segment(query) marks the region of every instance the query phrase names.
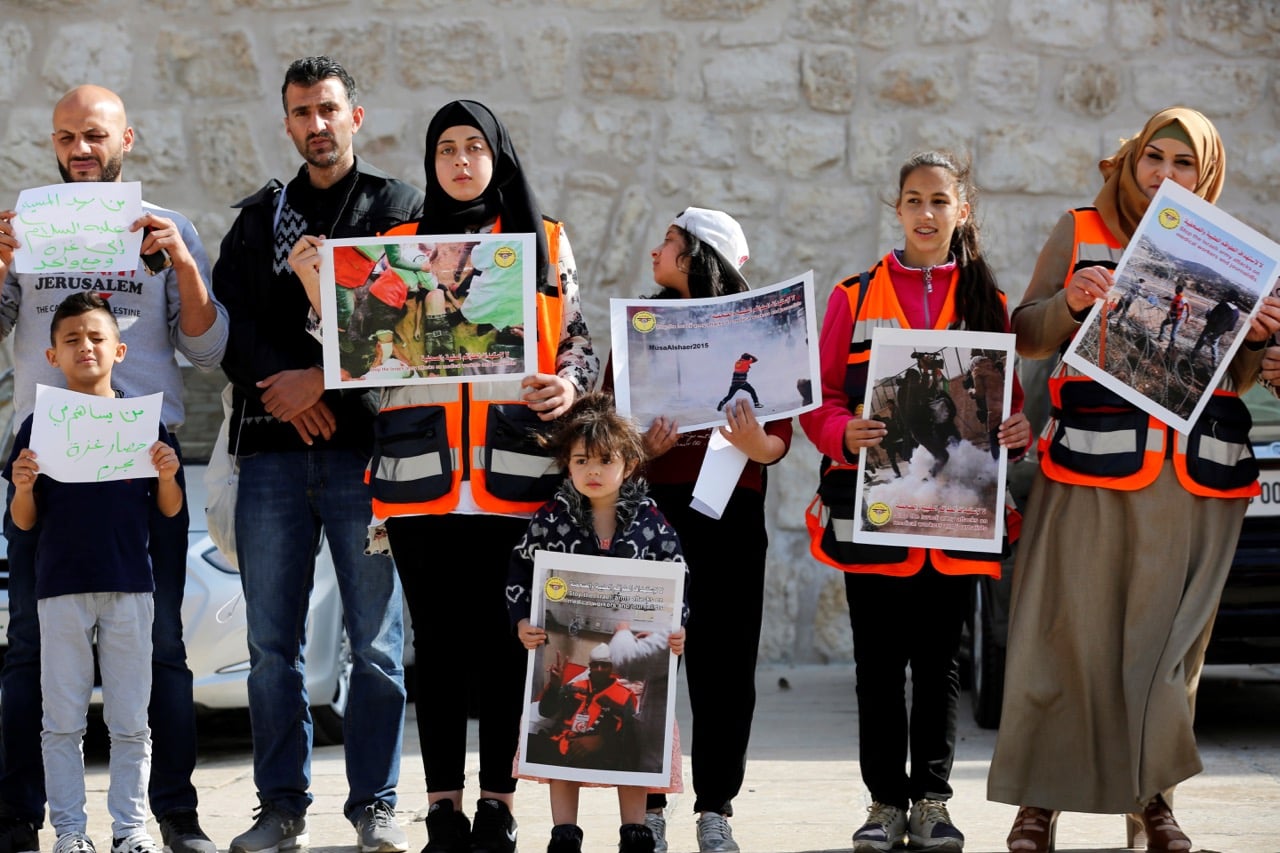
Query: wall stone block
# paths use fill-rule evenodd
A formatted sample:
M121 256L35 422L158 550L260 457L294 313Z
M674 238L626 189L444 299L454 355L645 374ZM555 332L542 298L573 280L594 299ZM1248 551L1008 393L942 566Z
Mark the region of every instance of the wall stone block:
M45 53L41 75L47 86L47 94L56 99L74 86L90 81L117 91L124 89L131 79L134 56L132 36L123 24L100 21L89 23L59 25L54 36L57 48Z
M173 107L168 109L130 111L128 120L135 130L135 141L132 151L128 154L124 174L125 179L142 181L144 197L152 198L148 185L163 184L185 179L191 167L191 158L184 134L183 113L179 108Z
M900 107L929 109L948 106L955 102L960 90L957 65L952 61L940 59L925 59L915 54L894 55L883 62L874 72L873 89L882 102Z
M795 37L820 42L859 43L871 48L882 49L894 42L896 33L918 21L916 5L912 0L801 0L791 20L790 30Z
M735 117L684 111L669 111L663 121L664 128L662 141L655 145L657 162L665 164L696 163L701 169L727 169L737 165L737 140L741 134Z
M788 44L769 48L741 48L720 51L703 65L702 72L707 100L714 109L729 111L773 111L794 110L802 101L800 89L799 52Z
M566 19L557 19L521 32L519 59L523 72L523 82L532 98L540 100L562 96L566 90L566 77L570 52L571 29Z
M8 21L0 24L0 101L6 101L12 98L19 92L28 71L28 62L32 48L32 37L29 29L21 23Z
M557 150L560 154L580 160L603 159L628 165L635 165L646 159L653 144L653 115L647 110L602 107L583 109L569 107L561 112L555 137Z
M979 151L983 186L989 192L1017 192L1035 195L1052 194L1091 199L1098 183L1096 167L1096 138L1092 132L1063 127L1046 127L1022 125L1001 125L983 130L980 136Z
M196 163L202 183L212 197L224 200L229 204L244 197L261 186L269 175L254 144L251 120L245 113L203 113L192 120L193 137L199 140L196 152Z
M995 18L994 0L936 0L928 4L927 11L919 16L917 36L920 42L926 44L949 44L973 42L989 34Z
M390 28L384 23L368 19L357 25L349 21L336 22L331 16L318 17L317 22L284 27L275 34L275 53L279 60L278 67L262 68L267 82L278 88L290 63L302 57L318 55L328 55L338 60L352 75L361 93L374 90L389 76L387 66L390 56Z
M198 31L185 28L173 28L162 31L157 57L161 89L167 99L178 102L201 101L213 99L256 98L262 90L251 39L245 30L229 30L220 32ZM275 83L278 88L282 68Z
M985 107L1003 112L1024 113L1033 110L1039 99L1040 59L1033 54L995 50L982 50L974 53L971 59L969 81L964 97L975 99Z
M841 164L846 147L844 123L840 120L763 115L754 119L750 126L750 151L770 169L782 171L795 177L808 177L818 171Z
M1009 6L1009 23L1015 42L1030 46L1038 45L1046 47L1079 50L1099 45L1108 29L1108 2L1104 0L1081 0L1068 4L1053 0L1021 0Z
M396 30L396 64L402 84L412 89L435 87L451 92L471 92L505 78L506 66L504 48L507 40L495 37L495 22L489 19L470 18L454 20L435 20L425 24L403 25Z
M1111 63L1071 62L1064 68L1058 92L1059 100L1075 113L1094 118L1100 118L1110 114L1117 108L1123 93L1123 82L1119 71Z
M1144 112L1152 113L1174 104L1184 104L1195 107L1211 117L1243 116L1258 108L1265 97L1268 75L1275 63L1254 63L1234 62L1181 64L1173 74L1168 62L1135 64L1133 68L1134 100Z
M1114 0L1110 29L1115 40L1122 41L1126 49L1156 49L1165 44L1170 35L1169 0Z
M0 149L0 185L15 192L15 198L4 202L7 208L16 197L16 192L25 188L59 182L60 178L50 140L52 102L47 108L20 108L7 111L7 124Z
M1180 17L1179 34L1191 41L1228 57L1234 58L1246 53L1264 54L1275 57L1280 54L1280 8L1274 3L1255 0L1220 0L1210 3L1181 0L1179 7Z
M590 95L626 95L649 99L666 99L675 95L677 66L682 41L674 31L596 31L579 41L582 57L581 64L584 71L584 91Z
M849 48L833 46L815 48L802 54L801 77L805 97L810 107L824 112L845 113L852 108L856 99L857 71L855 52Z
M663 0L663 15L674 19L712 21L740 20L747 17L765 5L768 0Z

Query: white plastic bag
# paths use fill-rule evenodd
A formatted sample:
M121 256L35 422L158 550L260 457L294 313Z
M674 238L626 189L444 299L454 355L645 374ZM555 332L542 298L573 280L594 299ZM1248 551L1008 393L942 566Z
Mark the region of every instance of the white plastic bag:
M237 459L229 451L229 431L232 407L232 386L227 384L221 394L224 418L214 444L204 476L207 495L205 509L209 536L228 562L238 570L235 530L235 509L238 486L239 465Z

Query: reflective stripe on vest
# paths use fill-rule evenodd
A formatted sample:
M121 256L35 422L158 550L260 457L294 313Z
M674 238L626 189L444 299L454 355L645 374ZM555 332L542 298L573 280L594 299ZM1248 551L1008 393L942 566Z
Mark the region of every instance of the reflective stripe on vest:
M401 386L383 389L381 414L414 407L437 407L445 413L445 439L439 452L391 459L375 455L376 464L366 471L366 480L374 487L373 512L376 517L449 513L458 506L463 479L470 482L472 498L481 510L500 514L530 514L544 504L554 490L551 480L559 481L559 468L550 456L523 452L520 448L494 443L489 433L491 414L499 422L504 416L492 410L496 405L509 414L519 409L528 418L527 405L520 400L520 378L490 382ZM563 313L558 266L561 223L544 219L548 253L548 282L539 285L535 300L537 321L537 372L554 373ZM406 223L389 230L382 236L416 235L418 223ZM425 497L404 497L397 485L420 483ZM380 498L377 478L383 481L383 492L396 493L396 499ZM536 495L528 499L514 499L511 494ZM524 430L521 425L512 425L505 433ZM500 220L492 233L500 233ZM450 470L445 479L446 459Z
M906 576L916 574L925 565L926 551L933 566L943 574L983 574L998 578L1001 573L999 559L960 557L937 549L905 548L905 558L896 562L866 563L842 563L824 552L820 543L829 524L836 541L851 544L854 527L852 505L834 508L848 516L832 515L832 508L823 505L820 498L814 498L806 512L806 526L810 535L810 551L816 559L845 572ZM872 333L875 328L908 328L909 324L895 293L886 258L882 259L870 272L866 294L860 294L861 275L848 278L835 285L845 291L853 322L846 373L845 388L849 400L857 406L864 400ZM949 290L942 308L934 322L934 329L947 329L957 322L954 284ZM854 468L846 463L823 459L824 472L832 468Z
M1140 463L1133 472L1118 476L1106 474L1104 457L1136 452L1140 442L1139 425L1124 429L1092 430L1075 425L1059 427L1060 418L1051 418L1038 442L1042 472L1050 479L1063 483L1128 491L1144 488L1159 478L1167 454L1172 457L1177 478L1185 490L1197 495L1223 498L1246 497L1261 493L1257 482L1238 488L1212 488L1194 480L1187 471L1186 438L1155 417L1148 415L1145 421L1145 445ZM1113 268L1124 249L1093 208L1071 210L1075 231L1072 263L1063 284L1064 289L1077 269L1096 264ZM1229 468L1252 456L1250 445L1219 440L1216 436L1204 435L1199 442L1199 457ZM1071 383L1095 383L1087 377L1060 373L1049 380L1050 398L1055 409L1074 416L1079 413L1064 406L1064 392ZM1075 464L1070 468L1053 458L1055 446L1069 451ZM1237 396L1232 392L1218 389L1214 395ZM1129 412L1138 411L1126 403L1122 407ZM1167 452L1166 441L1173 442L1172 453ZM1110 393L1098 387L1100 395Z

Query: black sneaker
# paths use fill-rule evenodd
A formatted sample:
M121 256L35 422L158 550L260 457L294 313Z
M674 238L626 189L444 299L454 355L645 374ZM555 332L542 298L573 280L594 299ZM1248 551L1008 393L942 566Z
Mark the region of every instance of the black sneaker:
M456 810L452 801L445 799L431 805L426 818L428 841L421 853L471 853L470 839L471 825L467 817Z
M550 842L547 847L547 853L582 853L583 830L575 824L561 824L553 827Z
M40 847L37 827L24 819L8 815L0 816L0 853L28 853L28 851L39 851Z
M496 799L486 798L478 800L473 819L470 840L470 853L516 853L517 823L506 804Z
M217 853L217 847L200 827L196 810L192 809L171 811L158 819L164 849L170 853Z
M623 824L620 828L620 834L619 853L655 853L655 837L647 824Z

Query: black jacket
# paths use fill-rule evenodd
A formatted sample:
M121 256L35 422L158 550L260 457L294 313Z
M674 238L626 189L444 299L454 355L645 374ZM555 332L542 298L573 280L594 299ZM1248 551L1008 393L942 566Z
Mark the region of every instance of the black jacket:
M273 272L274 244L273 223L282 183L274 178L258 191L234 205L241 212L222 242L219 259L212 272L214 294L229 312L230 332L222 367L235 388L233 421L230 426L232 452L245 453L308 449L292 426L267 416L261 405L261 392L255 383L282 370L307 368L322 364L321 345L305 328L310 306L301 283L291 273L286 287ZM357 184L330 238L375 236L395 225L422 217L423 191L394 178L356 158ZM354 448L367 453L371 445L373 417L377 409L376 390L344 391L328 390L322 397L337 418L338 428L329 443L317 438L313 449Z

